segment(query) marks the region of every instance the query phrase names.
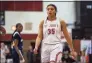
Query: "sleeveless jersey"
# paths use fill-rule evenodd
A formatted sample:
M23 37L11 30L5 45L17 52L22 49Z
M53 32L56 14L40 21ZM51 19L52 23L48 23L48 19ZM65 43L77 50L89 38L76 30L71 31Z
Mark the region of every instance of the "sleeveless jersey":
M13 43L16 38L18 41L18 46L19 50L22 50L23 48L23 40L19 32L15 31L12 36L12 41ZM13 48L15 51L14 47Z
M46 20L44 20L43 29L43 41L42 39L43 43L52 44L56 44L61 42L61 37L62 31L61 30L60 19L56 18L58 19L52 21Z

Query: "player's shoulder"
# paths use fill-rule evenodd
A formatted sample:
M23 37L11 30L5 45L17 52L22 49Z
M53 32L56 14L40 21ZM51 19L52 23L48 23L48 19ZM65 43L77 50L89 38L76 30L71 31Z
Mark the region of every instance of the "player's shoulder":
M45 20L41 20L40 23L40 25L43 25L44 21Z
M44 21L45 20L41 20L39 26L41 29L43 27Z
M13 36L19 35L19 32L17 31L16 30L13 34Z
M44 23L44 19L43 21L42 19L40 23Z
M59 18L60 24L66 24L64 19Z

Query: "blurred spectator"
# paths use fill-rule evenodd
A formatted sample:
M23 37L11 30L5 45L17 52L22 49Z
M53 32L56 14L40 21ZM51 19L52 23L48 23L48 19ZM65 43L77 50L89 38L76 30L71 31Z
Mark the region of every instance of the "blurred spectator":
M6 56L7 61L5 62L9 63L13 63L12 55L11 46L8 46L9 51L10 51Z
M90 63L89 60L89 55L91 52L91 40L83 38L85 39L81 40L81 53L82 51L81 59L81 63ZM92 63L92 62L91 61L91 63Z
M85 48L82 52L81 50L82 55L81 53L81 59L80 57L81 63L86 63L85 53L86 49Z
M27 55L28 63L33 63L34 57L33 52L33 48L31 42L28 50L27 53Z
M70 54L70 52L71 52L69 47L66 41L64 44L62 59L62 62L65 63L72 63L76 62L75 59L72 58Z
M5 63L6 61L6 56L9 52L9 50L7 46L8 45L5 45L2 41L1 46L1 63Z
M87 46L86 53L86 59L87 63L92 63L92 42Z
M77 61L80 63L81 59L80 61L81 54L81 51L80 51L77 56Z

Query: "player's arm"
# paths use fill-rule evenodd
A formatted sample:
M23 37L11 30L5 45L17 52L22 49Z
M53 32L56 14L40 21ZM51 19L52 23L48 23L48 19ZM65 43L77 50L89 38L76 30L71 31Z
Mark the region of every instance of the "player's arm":
M43 25L44 21L41 21L39 25L38 35L36 39L35 49L37 49L37 51L40 44L43 37Z
M22 54L18 47L18 39L15 39L14 42L14 47L19 56L19 58L20 56L22 60L23 59Z
M68 44L70 45L68 46L72 49L70 50L74 50L73 47L72 40L67 30L66 24L63 19L60 23L61 23L61 30L62 30L64 35L66 39Z

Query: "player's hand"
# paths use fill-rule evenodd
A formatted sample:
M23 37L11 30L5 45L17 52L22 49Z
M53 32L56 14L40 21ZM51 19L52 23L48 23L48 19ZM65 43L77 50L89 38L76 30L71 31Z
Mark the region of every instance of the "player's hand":
M24 57L21 61L20 59L20 63L24 63L25 62Z
M22 56L19 55L19 59L22 60L23 60Z
M38 48L34 48L34 54L38 54Z
M72 49L71 54L72 58L75 59L77 58L77 53L73 50Z
M20 62L20 63L24 63L25 61L23 56L19 56Z

